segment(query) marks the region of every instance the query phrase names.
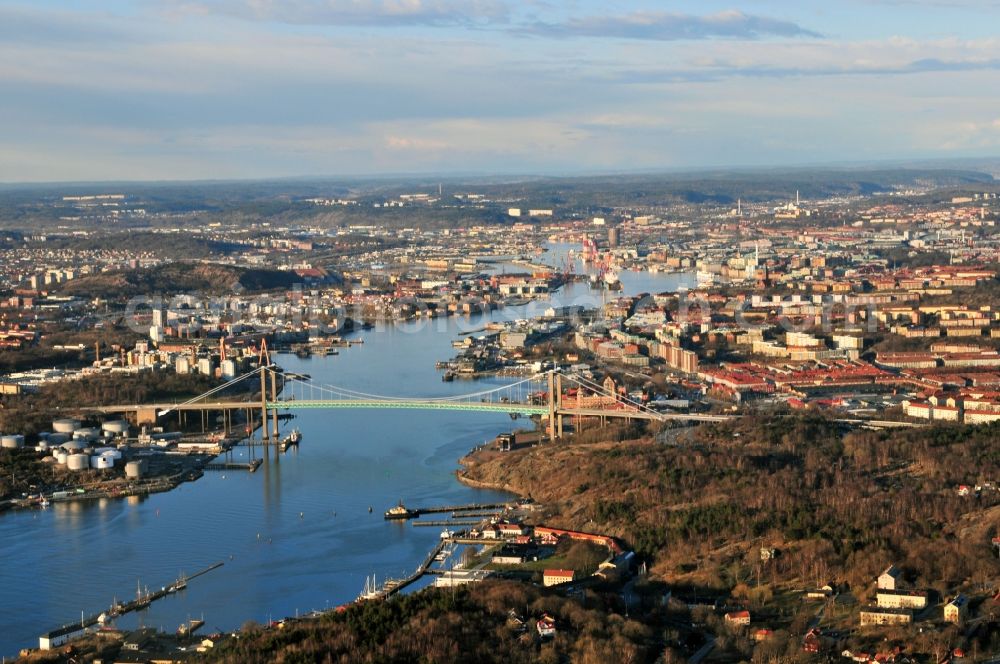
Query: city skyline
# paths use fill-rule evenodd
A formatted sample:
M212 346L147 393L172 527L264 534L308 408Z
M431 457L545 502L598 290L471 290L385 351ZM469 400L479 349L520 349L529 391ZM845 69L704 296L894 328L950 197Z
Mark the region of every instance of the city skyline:
M392 173L570 173L995 156L1000 150L1000 113L996 113L1000 42L991 32L1000 3L971 1L851 0L836 14L819 2L628 2L611 10L594 2L552 3L493 0L339 1L151 0L137 3L0 2L0 83L4 88L0 182L287 177Z

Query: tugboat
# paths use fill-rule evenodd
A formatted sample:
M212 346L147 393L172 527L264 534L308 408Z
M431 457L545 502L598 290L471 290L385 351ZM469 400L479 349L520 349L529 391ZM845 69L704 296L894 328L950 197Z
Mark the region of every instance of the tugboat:
M399 520L419 517L419 512L415 510L411 510L405 507L401 500L398 505L391 508L384 513L384 518L387 520Z
M282 439L279 444L280 451L285 452L289 447L298 445L301 439L301 432L296 428L291 431L289 435Z

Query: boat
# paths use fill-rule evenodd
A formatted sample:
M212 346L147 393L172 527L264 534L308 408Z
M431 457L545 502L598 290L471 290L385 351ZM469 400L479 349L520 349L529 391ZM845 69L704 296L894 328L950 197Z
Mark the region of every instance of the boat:
M412 510L405 507L401 501L399 504L391 508L384 513L384 518L388 520L398 520L414 518L419 516L419 512L416 510Z
M443 374L442 379L445 382L450 382L454 381L455 377L455 373L449 370Z
M378 587L375 576L373 575L370 577L366 575L364 590L358 597L359 601L378 599L381 597L381 593Z
M50 501L46 498L42 498L40 502L40 506L44 508L49 506L50 505Z
M456 532L448 529L444 529L440 534L440 539L449 539L456 536Z
M284 438L280 441L279 446L280 451L285 452L290 446L297 446L301 440L301 433L296 427Z
M204 620L198 619L193 619L181 624L177 630L177 635L182 636L193 634L198 629L204 625Z

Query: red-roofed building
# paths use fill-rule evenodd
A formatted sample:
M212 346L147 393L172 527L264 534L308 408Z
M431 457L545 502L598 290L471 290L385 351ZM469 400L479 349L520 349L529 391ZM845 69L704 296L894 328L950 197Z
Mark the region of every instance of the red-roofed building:
M749 626L751 619L749 610L741 610L728 613L725 616L725 620L729 625L745 626Z

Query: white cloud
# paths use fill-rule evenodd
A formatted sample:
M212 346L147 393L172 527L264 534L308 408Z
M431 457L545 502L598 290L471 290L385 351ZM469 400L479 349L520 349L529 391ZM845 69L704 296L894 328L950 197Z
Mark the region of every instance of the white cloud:
M176 11L203 14L217 14L253 20L307 25L386 26L428 25L433 26L454 26L507 21L510 11L504 0L245 0L181 0L171 3Z
M699 15L657 11L639 11L631 13L571 18L563 22L551 23L541 22L531 27L530 32L544 36L566 37L573 36L664 41L697 40L717 38L744 39L756 39L764 37L820 37L819 33L802 27L793 22L745 13L737 10L728 10L713 14Z

